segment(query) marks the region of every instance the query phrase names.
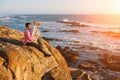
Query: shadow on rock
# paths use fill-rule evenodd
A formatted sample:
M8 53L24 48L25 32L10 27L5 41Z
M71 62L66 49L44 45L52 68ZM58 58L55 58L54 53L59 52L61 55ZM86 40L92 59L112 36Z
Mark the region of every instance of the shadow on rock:
M16 45L23 45L23 42L15 39L11 39L5 38L0 38L0 42L1 41L9 43Z

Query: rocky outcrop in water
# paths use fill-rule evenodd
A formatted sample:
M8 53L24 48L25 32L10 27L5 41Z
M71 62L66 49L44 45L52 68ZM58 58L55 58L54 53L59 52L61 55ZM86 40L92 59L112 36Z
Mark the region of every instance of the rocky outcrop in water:
M42 48L43 51L51 55L50 57L44 57L44 54L40 50L33 46L28 46L23 44L23 33L19 31L7 27L1 26L0 27L0 80L71 80L71 77L70 72L66 63L64 59L58 50L55 48L50 44L43 39L40 39L41 44Z
M82 27L90 27L88 25L79 23L79 22L69 20L65 19L66 20L61 20L57 22L59 23L63 23L68 25L69 26Z
M99 59L104 65L103 67L106 69L109 69L115 71L120 71L120 55L112 55L108 53L106 53L102 56L104 57Z
M78 62L79 58L79 53L76 51L72 50L68 47L63 48L60 46L55 47L57 48L64 57L67 62L69 66Z
M120 78L120 72L119 74L120 68L120 56L118 55L119 53L115 55L115 53L111 54L113 53L107 50L92 46L86 45L80 45L79 48L81 50L84 52L83 54L87 54L86 56L84 56L83 57L82 52L78 53L80 52L70 49L72 48L67 47L61 48L63 47L59 46L56 47L61 53L64 57L70 67L73 67L77 69L72 69L71 71L72 79L75 80L119 80ZM88 57L87 56L88 54L88 56L92 55L93 59L88 59ZM96 58L96 60L92 60L94 59L95 56ZM95 51L96 53L92 52ZM86 51L88 52L85 52ZM97 56L99 57L96 57ZM85 60L82 60L83 59Z
M80 33L79 30L62 30L59 32L67 32L76 33Z

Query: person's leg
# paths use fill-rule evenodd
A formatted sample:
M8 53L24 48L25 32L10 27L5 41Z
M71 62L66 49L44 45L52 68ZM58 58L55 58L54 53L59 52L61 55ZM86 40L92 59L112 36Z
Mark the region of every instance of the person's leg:
M36 48L41 51L44 55L46 57L52 56L46 53L42 50L40 45L38 44L37 46L37 44L33 42L28 42L30 43L26 43L26 45L35 47Z
M39 46L33 42L26 43L27 46L32 46L38 49L39 49Z
M41 50L42 48L42 46L40 45L42 45L39 38L38 37L37 41L39 45L38 45Z
M40 41L40 39L37 39L38 44L39 48L44 54L46 57L52 56L51 55L46 53L46 52L42 50L42 45Z

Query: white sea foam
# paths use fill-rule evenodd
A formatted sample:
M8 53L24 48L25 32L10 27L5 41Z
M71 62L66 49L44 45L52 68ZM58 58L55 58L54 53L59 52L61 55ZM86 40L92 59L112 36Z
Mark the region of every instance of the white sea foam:
M20 16L21 19L25 19L29 17L27 16Z
M2 21L10 20L12 19L8 16L6 17L0 17L1 22Z

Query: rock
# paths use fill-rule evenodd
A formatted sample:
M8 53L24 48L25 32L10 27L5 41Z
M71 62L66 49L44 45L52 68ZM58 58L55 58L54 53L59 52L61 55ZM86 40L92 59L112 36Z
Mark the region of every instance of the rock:
M13 76L14 78L14 74L12 77L12 72L11 73L10 69L6 68L5 66L1 65L0 68L0 80L12 80L12 78Z
M107 75L104 77L105 78L101 80L120 80L120 76L111 75Z
M103 63L104 67L104 69L109 69L115 71L120 71L120 63L119 59L120 61L120 56L112 55L109 54L111 53L105 53L103 56L103 58L98 59Z
M105 35L116 39L120 39L120 33L119 32L109 31L104 32L102 31L96 31L92 30L94 31L90 31L94 33L99 33Z
M7 37L11 38L15 38L16 40L23 40L23 33L19 31L13 30L15 29L11 29L9 28L4 26L0 26L0 38L7 38ZM19 39L17 39L17 38L18 38Z
M106 53L102 56L104 57L99 59L104 65L108 65L108 64L112 63L112 61L110 53Z
M61 52L62 52L63 51L62 47L58 45L56 48ZM61 54L62 54L63 53L61 53Z
M49 32L49 30L44 30L41 32Z
M67 62L69 66L73 64L76 64L78 62L79 58L79 53L76 51L72 50L68 47L66 47L62 49L62 47L60 46L55 47L57 48L64 57Z
M77 69L75 70L71 70L72 80L92 80L90 75L86 72L82 70Z
M89 49L92 50L97 50L98 48L97 47L89 46Z
M116 62L118 63L113 63L106 66L105 65L105 69L109 69L115 71L120 71L120 62Z
M101 80L99 76L96 74L95 76L95 74L91 76L92 80Z
M62 40L51 38L43 37L43 39L45 39L47 41L62 41Z
M99 31L92 30L91 32L95 33L99 33Z
M107 32L102 32L100 33L111 37L116 39L120 39L120 33L118 32L111 31Z
M54 80L54 79L49 72L45 74L42 78L42 80Z
M80 23L75 21L71 21L67 20L68 21L64 20L62 20L57 22L62 23L69 25L67 26L71 26L82 27L88 27L88 25L84 24L80 24Z
M38 47L32 46L28 46L23 44L23 33L19 31L7 27L1 26L0 27L0 80L53 80L71 80L71 77L69 69L64 59L60 53L59 51L46 41L44 39L40 39L42 50L47 53L52 55L49 57L44 57L44 53L37 48Z
M85 62L81 62L78 66L78 68L83 69L92 70L96 70L96 66L94 64Z
M62 30L59 32L68 32L77 33L81 33L77 30Z
M120 55L111 55L111 59L114 61L119 61L120 59Z
M0 65L3 65L4 64L4 60L1 56L0 58Z

